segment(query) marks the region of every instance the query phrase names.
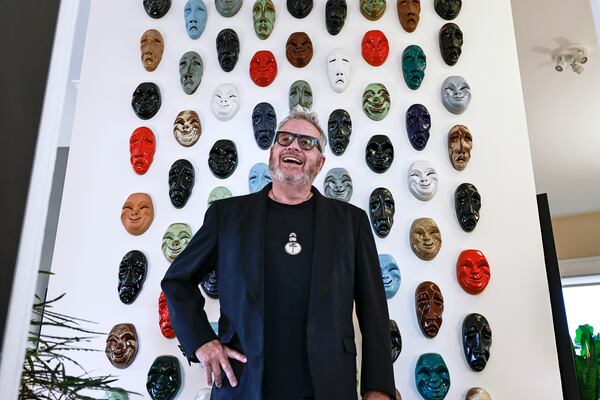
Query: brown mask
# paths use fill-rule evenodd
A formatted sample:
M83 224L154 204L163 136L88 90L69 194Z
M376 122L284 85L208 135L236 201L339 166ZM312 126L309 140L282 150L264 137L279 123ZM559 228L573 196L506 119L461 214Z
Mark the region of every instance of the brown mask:
M127 232L133 235L141 235L147 230L153 221L154 213L153 205L151 197L145 193L133 193L126 200L122 208L121 221Z
M425 281L418 286L415 292L415 299L416 313L420 328L425 336L429 338L433 338L437 335L442 324L442 316L444 309L444 300L440 288L434 283L429 281Z
M401 25L406 32L411 32L415 31L420 19L420 10L421 12L420 0L397 0L397 10Z
M448 148L450 160L453 166L456 170L461 171L465 169L471 157L471 150L473 146L473 141L472 136L468 128L463 125L456 125L449 131L448 138Z
M308 35L303 32L294 32L289 37L286 44L286 56L289 62L294 66L298 68L301 68L305 66L311 61L313 54L313 48L312 43Z
M148 71L154 71L158 66L162 58L164 47L164 41L160 32L155 29L148 29L142 36L140 40L141 58L144 68Z
M138 339L135 327L132 323L122 323L114 326L111 330L106 341L105 353L111 364L117 368L123 369L128 367L136 357L138 345Z
M420 259L428 261L433 259L438 253L442 244L442 239L440 231L434 220L430 218L417 218L412 224L410 231L410 237L411 247L413 251Z

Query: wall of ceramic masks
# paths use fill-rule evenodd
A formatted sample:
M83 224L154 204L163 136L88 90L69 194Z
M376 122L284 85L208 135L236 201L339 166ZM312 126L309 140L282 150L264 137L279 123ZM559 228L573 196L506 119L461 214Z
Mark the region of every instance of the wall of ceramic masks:
M560 383L536 205L534 185L514 37L510 4L503 0L465 1L455 19L445 20L436 11L433 0L421 0L418 25L406 15L401 25L396 1L388 0L384 14L374 21L364 17L358 0L348 1L346 21L337 35L327 32L325 1L315 1L309 15L299 20L288 11L284 0L274 0L275 20L272 32L263 40L255 33L252 0L244 0L241 9L231 17L220 15L213 0L206 0L206 29L185 24L185 0L174 0L161 18L147 14L142 1L97 1L91 5L74 127L56 245L49 296L66 293L60 311L99 322L98 329L108 334L118 323L134 324L138 352L109 361L103 352L77 355L78 361L94 372L118 375L121 387L147 395L146 380L155 358L165 355L177 357L183 379L177 397L190 400L207 384L199 365L188 366L164 320L159 324L160 280L188 236L199 230L211 191L222 185L235 196L249 193L249 173L256 163L268 163L268 150L260 149L253 132L253 111L260 102L272 104L278 121L288 115L291 84L302 79L310 84L313 110L317 112L326 131L332 111L343 108L351 118L352 130L346 150L338 156L327 146L325 167L314 183L322 192L328 170L343 167L353 182L350 202L369 211L371 204L394 202L393 224L384 218L374 231L387 289L390 315L400 331L402 347L394 364L396 387L407 400L429 396L423 376L442 359L450 374L447 398L464 398L472 387L482 387L494 398L560 398ZM236 31L240 46L239 59L228 73L221 67L217 53L217 37L226 27ZM271 51L278 65L273 82L251 80L250 64L259 50ZM286 58L286 43L293 32L305 32L313 45L311 59ZM348 59L351 68L346 88L330 85L326 64L335 57ZM470 335L490 341L484 322L494 334L488 359L469 359ZM235 115L212 104L216 88L221 99L240 103ZM226 162L212 173L208 159L216 142ZM207 298L208 316L216 322L219 316L219 299ZM111 347L126 334L128 325L114 328ZM199 71L199 59L190 52L196 52L202 60L202 77L197 89L193 87ZM220 140L233 140L238 159L233 170L231 144ZM92 343L101 350L105 348L107 335ZM201 134L186 129L199 119ZM296 34L297 46L305 46L305 37ZM191 76L182 87L180 71ZM170 178L180 186L170 194ZM456 46L462 40L461 55L457 58ZM173 134L177 120L180 138ZM135 150L132 165L130 147Z

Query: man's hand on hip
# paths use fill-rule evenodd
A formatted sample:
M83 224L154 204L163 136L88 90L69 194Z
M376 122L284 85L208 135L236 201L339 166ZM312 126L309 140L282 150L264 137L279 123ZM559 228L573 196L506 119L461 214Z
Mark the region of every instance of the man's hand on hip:
M229 362L229 358L235 359L243 363L247 363L247 358L242 354L223 345L216 339L206 343L195 351L195 355L202 364L205 371L208 385L212 385L213 375L217 387L220 388L222 385L222 380L221 369L224 371L232 387L237 386L237 381L232 368Z
M386 394L381 392L368 391L370 392L367 392L363 395L362 400L390 400L390 396Z

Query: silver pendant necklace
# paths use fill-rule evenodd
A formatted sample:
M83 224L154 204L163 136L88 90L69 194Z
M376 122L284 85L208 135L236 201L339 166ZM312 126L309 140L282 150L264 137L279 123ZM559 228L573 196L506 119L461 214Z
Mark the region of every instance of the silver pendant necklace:
M288 242L284 245L284 249L287 254L294 256L300 254L302 250L302 245L298 242L296 233L290 231ZM278 201L273 191L272 190L269 192L273 199L273 200ZM313 195L311 191L308 196L302 202L307 201Z

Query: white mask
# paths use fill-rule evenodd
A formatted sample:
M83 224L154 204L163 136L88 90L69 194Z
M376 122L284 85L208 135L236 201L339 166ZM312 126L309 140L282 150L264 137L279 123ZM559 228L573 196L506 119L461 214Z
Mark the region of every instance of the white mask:
M438 183L438 175L430 161L416 161L409 166L408 183L410 192L418 199L424 201L428 201L434 196L437 191Z
M327 59L327 69L328 79L334 91L340 93L346 89L349 83L350 77L350 57L342 48L336 48L329 52Z
M227 121L233 118L239 109L240 98L238 89L233 84L221 84L214 91L211 104L212 111L216 118L222 121Z

